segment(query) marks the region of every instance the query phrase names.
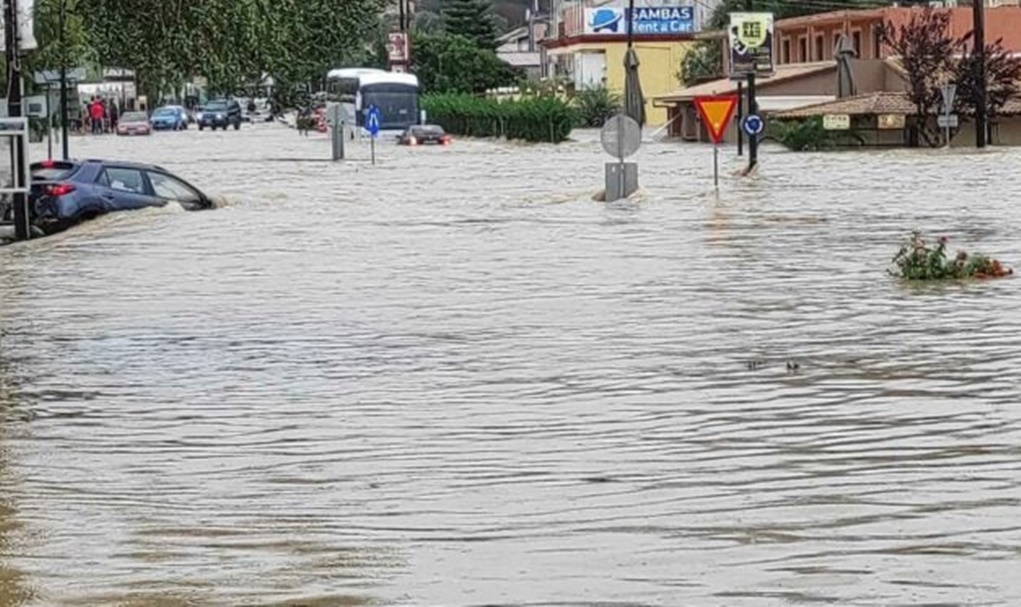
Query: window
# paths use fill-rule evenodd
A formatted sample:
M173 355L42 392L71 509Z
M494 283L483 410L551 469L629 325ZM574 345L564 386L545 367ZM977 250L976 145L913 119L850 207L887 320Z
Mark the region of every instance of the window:
M97 182L114 190L131 193L144 194L146 190L141 170L113 167L108 167L101 174Z
M799 40L799 53L798 62L807 62L809 58L808 49L808 41L806 37L800 37Z
M859 30L853 32L852 36L853 46L855 53L855 57L862 58L862 38L861 31Z
M818 34L815 38L815 61L823 61L825 57L824 44L824 36Z
M197 204L202 202L202 196L191 187L177 179L163 173L149 172L149 178L156 196L163 199L174 200L183 203L188 203Z
M882 58L882 32L879 27L873 26L873 59L878 59Z
M786 64L791 62L791 47L789 38L785 38L783 41L781 62Z

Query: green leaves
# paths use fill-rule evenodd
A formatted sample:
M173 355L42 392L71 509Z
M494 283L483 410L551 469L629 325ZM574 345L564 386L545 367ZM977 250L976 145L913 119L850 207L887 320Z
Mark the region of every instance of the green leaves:
M503 137L534 142L561 143L569 137L574 119L574 113L567 103L557 98L544 96L527 98L517 101L500 101L461 94L434 94L423 96L422 105L431 121L442 126L449 133L474 137Z
M478 47L469 39L459 35L443 34L432 35L416 34L413 38L413 70L416 74L424 91L434 93L458 92L463 93L480 93L489 89L513 84L519 77L519 73L502 60L491 50Z
M971 256L964 251L959 251L953 259L948 259L947 252L948 239L944 237L938 238L935 246L929 245L919 232L915 231L904 241L892 261L895 269L890 271L892 275L908 280L955 280L973 278L997 278L1012 275L1013 270L1004 266L1001 262L982 254Z
M42 22L39 33L41 51L36 60L43 66L54 68L60 62L48 48L60 36L54 16L61 2L68 2L68 33L73 35L68 52L73 66L88 58L105 66L135 70L142 91L152 96L172 92L196 76L206 77L213 92L232 93L269 75L287 83L320 81L328 70L365 54L368 34L376 25L385 0L37 0L37 16Z

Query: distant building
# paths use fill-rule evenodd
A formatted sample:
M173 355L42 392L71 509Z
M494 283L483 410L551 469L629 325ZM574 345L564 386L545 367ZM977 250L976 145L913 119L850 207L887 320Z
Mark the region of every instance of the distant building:
M844 10L780 20L774 24L773 51L776 68L775 76L758 78L757 97L760 113L791 117L824 114L830 110L853 109L856 116L869 116L859 119L859 124L871 123L879 130L878 122L883 114L868 113L873 108L887 108L893 114L905 118L903 96L908 87L900 62L882 42L881 29L888 22L895 27L905 24L922 8L894 7L866 10ZM738 83L724 78L690 87L683 87L655 99L656 105L667 110L671 122L670 133L685 140L708 141L708 137L697 116L693 100L701 95L737 93ZM1001 39L1006 50L1021 54L1021 6L986 9L986 41ZM834 51L842 35L846 35L855 55L849 62L855 88L844 92L845 97L856 97L853 103L838 102L837 64ZM1005 143L1021 142L1021 130L1013 126L1015 119L1006 117L1021 105L1012 103L1004 110L999 127L993 126L993 139ZM973 30L971 6L964 8L950 8L952 37L961 37ZM726 32L717 31L699 34L700 39L715 40L723 47L724 72L730 71ZM902 127L899 133L884 133L872 139L878 143L907 142ZM727 141L735 141L737 136L737 119L724 134ZM798 108L813 106L811 111L799 113ZM875 93L892 93L896 95L872 95ZM969 127L962 125L962 134Z
M546 54L546 74L566 80L576 90L603 86L613 93L622 94L624 90L624 59L627 46L627 0L613 0L598 4L591 0L569 2L553 2L552 35L544 43ZM631 20L635 50L640 61L639 74L643 93L647 100L646 113L648 123L653 126L662 124L668 119L665 109L652 105L652 98L677 89L680 83L678 77L682 57L691 46L696 32L701 28L703 11L696 9L697 4L688 0L635 0L635 17Z
M510 65L523 70L528 78L537 79L544 76L543 64L544 50L540 44L545 38L549 26L545 23L536 23L533 27L533 35L529 36L529 29L527 25L515 29L505 34L497 39L498 46L496 52L501 59Z

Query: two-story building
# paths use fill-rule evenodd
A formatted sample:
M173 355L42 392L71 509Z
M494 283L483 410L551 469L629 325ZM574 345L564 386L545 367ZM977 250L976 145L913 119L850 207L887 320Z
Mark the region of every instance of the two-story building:
M774 24L773 47L775 74L757 80L757 100L761 114L784 113L789 116L797 115L797 108L812 106L820 112L842 92L844 96L862 95L861 108L888 107L903 112L908 105L885 93L903 94L907 89L904 73L898 60L884 43L881 32L886 23L895 28L907 24L922 8L887 7L878 9L837 11L781 20ZM705 95L737 93L740 84L727 78L680 89L658 97L654 103L667 109L671 135L687 140L709 141L694 106L694 98ZM1008 50L1021 53L1021 6L1004 6L986 9L986 39L990 41L1001 39ZM855 53L849 63L854 89L841 91L838 82L835 49L844 35ZM950 35L957 39L973 30L972 7L943 9L950 13ZM705 32L701 38L718 42L722 47L725 73L729 72L728 40L725 32ZM727 129L725 140L734 141L737 136L737 121Z
M544 42L548 75L565 79L574 90L603 87L616 94L624 94L624 61L627 48L628 0L600 2L593 0L579 0L571 2L555 2L554 34ZM677 89L680 84L678 73L684 53L692 46L695 33L700 29L705 10L689 0L635 0L635 13L631 18L633 45L639 60L639 77L646 102L647 122L652 126L663 124L667 119L666 108L653 105L652 99Z

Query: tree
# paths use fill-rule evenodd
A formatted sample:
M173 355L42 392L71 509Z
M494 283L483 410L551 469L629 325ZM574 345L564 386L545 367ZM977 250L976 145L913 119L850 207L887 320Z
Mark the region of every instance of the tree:
M986 95L986 105L988 114L991 118L997 116L1008 100L1021 92L1021 59L1015 57L1003 47L1002 38L985 46L985 71L987 80ZM980 63L979 57L974 51L973 37L970 33L965 39L972 42L971 47L967 47L963 56L955 65L954 80L957 86L957 94L955 100L955 112L974 115L980 100L979 94L981 90L979 69Z
M722 70L722 50L720 44L698 44L685 53L682 59L681 68L678 78L687 86L692 86L705 81L714 79L719 77Z
M889 22L884 24L881 35L883 40L899 58L907 78L908 97L915 106L914 128L921 140L930 147L938 146L941 142L939 129L930 118L936 116L941 103L940 87L952 78L956 68L954 55L962 46L962 41L950 37L950 13L926 7L922 12L912 15L909 22L896 28Z
M482 49L496 49L497 28L493 13L491 0L446 0L443 5L442 12L445 33L453 35L463 36Z
M503 61L491 50L477 47L470 39L457 35L445 34L433 35L416 33L413 37L412 69L419 79L423 90L430 93L460 92L465 93L479 93L491 88L511 85L521 77L519 73Z

